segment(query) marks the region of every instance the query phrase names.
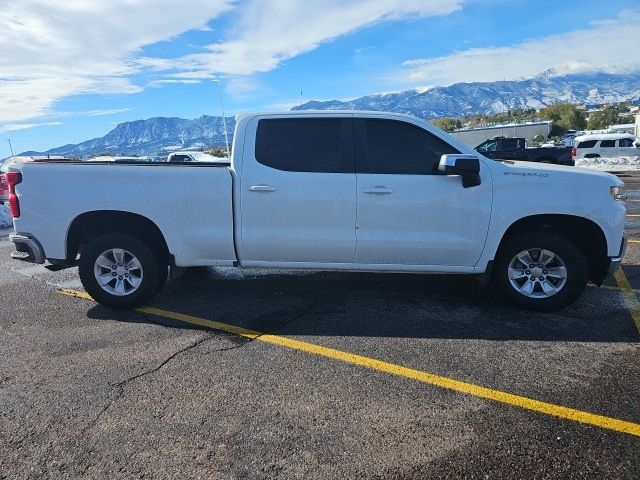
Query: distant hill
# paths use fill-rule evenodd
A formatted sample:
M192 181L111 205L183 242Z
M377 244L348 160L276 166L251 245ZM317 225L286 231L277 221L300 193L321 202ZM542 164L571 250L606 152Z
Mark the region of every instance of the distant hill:
M389 111L411 114L421 118L430 119L451 116L498 113L517 108L523 109L532 108L539 109L554 103L609 103L640 98L640 72L629 74L618 74L596 73L555 76L550 72L546 72L533 78L519 81L460 83L445 87L437 87L426 90L411 90L394 93L365 96L351 101L311 101L293 108L296 110L364 110Z
M531 79L499 82L458 83L447 87L438 87L427 90L410 90L397 93L370 95L350 101L309 101L293 110L322 110L352 109L402 112L428 119L450 116L497 113L516 108L539 108L559 102L580 104L591 103L610 103L640 98L640 72L625 74L592 73L557 76L548 71ZM173 117L159 117L120 124L105 136L80 143L66 145L43 152L24 152L24 154L64 155L86 157L105 152L127 155L158 155L172 148L192 148L224 146L224 134L222 117L204 116L192 120ZM231 142L235 121L229 116L226 120Z
M225 142L222 117L202 116L192 120L174 117L159 117L122 123L104 136L76 144L70 144L48 150L44 152L24 152L23 155L61 155L86 157L108 152L118 155L155 155L168 152L172 149L182 149L218 146L224 146ZM227 117L226 122L231 141L235 124L234 117Z

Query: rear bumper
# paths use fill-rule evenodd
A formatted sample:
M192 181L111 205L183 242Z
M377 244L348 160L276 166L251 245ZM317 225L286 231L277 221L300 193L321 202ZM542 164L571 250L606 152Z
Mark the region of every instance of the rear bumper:
M10 234L9 238L14 244L16 249L17 250L11 253L11 257L15 259L31 263L41 264L45 263L45 254L43 249L39 242L34 238L27 235L19 234Z
M623 257L626 251L628 241L627 240L626 235L623 234L622 243L621 241L620 251L618 255L614 257L609 257L609 263L606 274L606 279L612 276L620 266Z

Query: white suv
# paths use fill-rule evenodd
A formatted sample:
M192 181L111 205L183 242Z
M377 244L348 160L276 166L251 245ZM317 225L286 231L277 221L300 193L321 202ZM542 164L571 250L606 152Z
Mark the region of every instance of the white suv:
M640 156L640 139L632 134L590 134L576 137L572 153L573 159L588 158L604 158L625 157Z

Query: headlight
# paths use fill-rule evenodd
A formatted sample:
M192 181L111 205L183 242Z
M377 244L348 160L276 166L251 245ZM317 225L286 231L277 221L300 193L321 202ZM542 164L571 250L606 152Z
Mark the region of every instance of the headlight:
M610 194L613 199L617 201L625 201L625 198L622 192L622 188L618 186L611 186L610 189Z

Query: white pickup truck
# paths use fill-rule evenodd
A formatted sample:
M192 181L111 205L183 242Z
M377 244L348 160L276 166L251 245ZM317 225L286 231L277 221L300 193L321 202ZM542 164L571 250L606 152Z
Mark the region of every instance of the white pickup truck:
M478 274L482 282L493 281L505 297L522 306L542 310L560 308L579 298L589 280L599 284L619 266L626 244L623 232L625 210L619 178L609 174L567 167L489 159L430 124L413 117L393 113L349 112L298 112L238 115L230 166L203 162L165 163L33 162L11 166L8 179L15 232L11 237L16 247L13 257L36 263L50 262L50 270L77 265L84 287L99 303L118 308L132 308L150 299L162 289L171 266L234 266L244 268L279 268L356 271Z

